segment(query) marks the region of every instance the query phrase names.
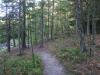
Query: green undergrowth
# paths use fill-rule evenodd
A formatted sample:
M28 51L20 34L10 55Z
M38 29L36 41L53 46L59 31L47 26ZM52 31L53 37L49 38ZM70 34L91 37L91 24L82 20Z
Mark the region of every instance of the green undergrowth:
M70 70L68 71L73 74L70 75L77 75L77 72L74 71L77 69L77 65L82 63L86 61L89 56L85 53L81 52L79 48L64 48L66 49L59 50L58 53L58 57L60 60L62 64L63 62L63 64L67 70Z
M18 56L9 56L8 54L4 54L3 56L3 53L0 57L0 75L42 75L42 67L40 58L36 55L32 56L27 56L29 57L25 56L20 56L22 57Z
M72 63L81 63L81 62L86 60L87 58L87 57L86 53L81 52L80 49L76 48L64 48L66 49L59 50L59 56L62 60L66 60Z
M78 41L76 36L75 38L70 37L66 37L68 38L63 39L65 38L61 39L63 38L58 39L55 41L48 44L48 47L51 52L56 55L57 58L59 59L60 63L64 65L65 69L71 73L70 75L76 75L78 74L74 71L79 67L76 65L80 65L84 63L88 60L89 56L86 52L82 52L79 48L79 39Z

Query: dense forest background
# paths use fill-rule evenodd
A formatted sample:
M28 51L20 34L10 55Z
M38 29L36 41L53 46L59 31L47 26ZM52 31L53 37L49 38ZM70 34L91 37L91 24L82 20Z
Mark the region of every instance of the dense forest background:
M67 28L71 26L72 29L74 29L73 26L74 28L73 19L74 21L73 17L74 17L71 8L72 10L72 6L71 5L74 3L70 1L40 1L35 3L35 1L4 1L4 2L1 7L3 7L5 12L1 11L6 14L2 19L1 17L1 27L6 29L4 30L3 28L2 31L3 29L6 36L6 31L8 32L7 35L8 38L9 35L9 37L7 40L7 38L3 38L3 36L1 36L1 42L5 42L5 40L8 41L6 40L10 41L8 39L13 39L13 44L15 44L15 39L20 41L22 45L20 46L25 47L26 45L26 41L28 45L30 42L30 37L32 37L32 41L32 42L37 43L41 42L42 44L43 40L45 41L51 39L58 38L56 37L60 34L69 33L65 30L69 29L70 31L70 28ZM67 25L67 24L67 20L71 20L70 21L70 22L68 21L68 23L72 23L70 24L72 25ZM66 16L70 17L70 19L67 18ZM68 8L65 7L69 6ZM62 4L65 3L64 5ZM67 11L69 12L66 12ZM63 25L60 25L61 24ZM32 33L32 36L31 35ZM9 43L10 45L10 42Z
M7 54L13 54L12 51L15 51L14 55L16 52L17 54L16 50L18 51L18 55L21 56L25 55L25 51L29 51L28 52L31 50L33 60L33 62L36 56L36 59L39 59L34 51L34 46L39 46L40 50L46 47L50 48L52 53L56 54L58 58L60 58L61 61L64 62L70 61L71 63L70 67L73 67L72 64L81 63L82 66L84 61L88 63L89 65L93 60L92 68L87 71L92 73L87 73L87 74L88 75L98 75L95 69L96 66L96 68L100 68L97 63L95 67L94 67L95 64L97 61L98 60L94 60L99 56L95 54L98 53L99 43L99 39L100 27L99 22L100 24L100 16L99 11L100 13L100 8L99 6L100 0L2 0L0 4L0 52L6 52L7 50ZM83 71L77 75L81 75L86 75L86 74L81 74ZM39 61L40 60L36 60L36 62L38 62L41 64ZM75 72L77 71L75 70L74 70ZM78 74L76 73L75 75L76 75ZM37 66L40 67L42 66ZM21 74L24 75L26 74Z

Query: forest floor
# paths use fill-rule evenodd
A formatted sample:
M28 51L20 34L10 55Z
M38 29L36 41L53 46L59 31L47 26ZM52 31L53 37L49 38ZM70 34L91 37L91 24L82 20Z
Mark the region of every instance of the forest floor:
M65 71L63 66L57 59L54 55L51 55L53 54L48 51L44 51L46 50L42 51L39 51L37 52L38 54L41 58L44 68L44 73L43 71L44 75L71 75L69 73ZM66 72L66 73L65 74L65 72Z
M43 75L72 75L68 72L70 71L65 70L64 66L62 65L56 57L56 55L55 55L48 50L50 49L48 49L46 44L45 43L43 48L38 47L40 46L39 45L35 46L34 49L34 53L38 55L40 58L42 62L41 62L43 65ZM32 53L31 49L26 49L24 52L25 56L29 55L33 54ZM17 55L19 53L18 49L14 49L16 50L12 50L11 53L13 55Z
M42 61L44 70L44 75L90 75L94 73L97 75L100 75L100 49L99 51L100 47L99 49L100 41L100 35L99 35L95 38L97 39L96 42L98 46L98 48L96 48L95 53L96 56L94 57L89 57L85 60L84 60L79 63L77 63L73 64L66 60L68 58L64 57L66 58L60 58L61 54L60 56L60 50L67 48L73 48L71 49L79 47L78 42L80 40L77 40L78 38L74 36L69 37L65 38L62 38L51 41L45 43L43 48L40 48L39 45L35 46L34 48L34 52L38 54L36 55L39 55ZM25 50L25 54L31 55L30 54L32 53L31 49L27 49ZM18 51L14 50L10 53L15 55L15 53L17 54L20 52L17 50ZM68 72L71 72L75 74L71 74Z
M79 43L78 45L79 41L77 37L78 36L74 36L63 38L58 39L52 42L52 41L47 43L46 45L49 50L50 51L54 54L55 54L58 59L59 59L66 69L67 70L71 71L73 74L74 75L90 75L95 74L96 75L100 75L100 35L97 35L96 38L96 49L92 51L94 51L94 56L91 57L89 56L84 59L86 60L82 60L79 62L74 63L74 64L67 60L68 57L63 57L66 52L65 52L61 55L60 56L61 52L60 50L65 50L63 49L69 48L67 49L79 48ZM82 57L81 57L82 59L84 58Z

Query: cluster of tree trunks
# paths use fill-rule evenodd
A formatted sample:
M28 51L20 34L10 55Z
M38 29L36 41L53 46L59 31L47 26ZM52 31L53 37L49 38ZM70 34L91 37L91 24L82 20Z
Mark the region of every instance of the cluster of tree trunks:
M28 9L27 5L26 0L19 0L18 4L19 5L15 7L18 7L19 16L17 21L19 22L18 29L18 36L19 46L20 54L23 52L20 50L24 50L27 46L27 42L26 39L28 39L28 48L29 46L30 42L32 47L33 43L32 33L33 34L32 32L34 32L35 36L35 42L38 42L38 34L37 36L38 31L40 32L40 36L41 40L40 41L41 47L43 47L43 44L45 40L45 36L46 37L48 41L49 39L53 40L54 38L54 34L57 34L57 27L58 29L60 24L61 28L60 26L61 30L61 32L64 33L64 27L67 31L69 27L68 14L64 11L67 9L60 9L63 7L60 5L62 2L63 1L59 1L58 4L59 7L57 8L59 9L57 12L56 7L57 6L55 2L57 1L53 0L48 0L47 3L48 4L47 7L47 19L48 23L47 21L45 24L45 5L46 5L44 0L41 0L40 5L40 16L39 14L40 23L39 21L40 28L41 29L37 30L37 25L36 25L38 13L36 16L35 1L33 4L32 10L34 10L35 15L30 15L33 13L28 12L28 15L27 12ZM76 15L76 25L78 34L80 38L80 48L82 52L87 52L86 44L85 40L86 34L85 36L85 31L88 37L89 35L92 42L92 45L95 45L96 28L95 11L96 13L95 0L92 1L92 3L90 3L92 7L91 11L92 10L93 11L90 15L90 11L87 11L87 14L84 20L85 13L84 15L84 8L87 9L84 6L84 1L82 0L75 0L74 3L75 1ZM11 20L10 18L12 17L8 16L8 8L7 8L10 2L5 2L6 8L6 24L7 28L6 26L7 38L7 44L8 50L10 53L10 48L11 32L11 24L14 24L10 22L12 21ZM64 24L65 22L64 26L62 23L63 23L61 19L61 17L64 17ZM47 23L48 28L47 33L47 35L45 29L46 27L46 23ZM56 20L55 22L56 18L58 22L58 18L59 20L60 21L55 24ZM55 18L55 14L58 14L58 17ZM27 20L27 16L29 16L29 20ZM13 36L13 40L15 43L15 39ZM27 21L30 22L27 26ZM52 13L49 12L51 12L50 8L51 10L52 8ZM15 9L13 8L13 6L11 10ZM34 30L32 29L33 27L34 29ZM51 6L50 4L51 1ZM89 10L88 6L87 7ZM14 26L13 29L14 31ZM11 7L10 5L9 7ZM28 27L28 31L27 29ZM32 25L33 24L35 25ZM91 48L90 49L91 51Z
M19 38L19 48L25 49L26 48L26 3L25 0L22 1L20 0L19 2L19 9L18 10L19 11L19 28L18 28L19 30L18 30L18 38ZM12 11L11 12L13 13L13 15L17 13L13 13L13 10L14 10L13 4L10 4L10 2L12 2L12 1L8 1L6 2L5 0L4 3L5 3L5 7L6 7L6 34L7 34L7 48L9 53L11 49L11 39L12 37L11 37L11 27L12 27L13 23L12 23L13 18L12 15L8 14L10 8ZM14 46L15 46L15 39L13 38ZM13 31L14 31L14 27L13 27ZM17 8L18 6L16 6ZM20 46L21 43L21 46ZM13 36L13 37L15 37ZM20 51L20 52L22 52ZM17 21L17 20L16 20ZM14 33L14 32L13 32Z
M90 54L91 56L92 53L91 52L94 52L91 50L94 50L95 44L96 30L96 22L95 18L96 14L95 15L96 9L95 4L95 0L93 0L92 7L92 11L94 12L92 12L90 17L90 13L88 11L87 13L87 20L84 20L84 15L85 17L83 9L83 0L77 0L75 1L76 9L76 21L77 29L80 39L80 48L83 53L85 51L86 52L90 50ZM85 39L86 35L89 36L89 39L87 39L91 41L87 43L84 41L87 41ZM88 44L88 46L89 48L86 47L86 44ZM87 22L87 25L85 25L86 23L84 22ZM91 21L90 19L91 17Z

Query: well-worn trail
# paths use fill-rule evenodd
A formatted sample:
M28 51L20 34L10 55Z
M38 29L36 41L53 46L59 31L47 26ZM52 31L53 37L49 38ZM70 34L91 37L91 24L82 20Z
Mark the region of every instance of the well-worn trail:
M68 72L65 71L67 70L65 70L63 65L58 61L55 55L54 55L50 52L49 51L47 48L40 48L36 47L35 49L34 47L34 52L39 56L40 56L41 59L43 64L43 71L44 75L72 75ZM27 49L29 50L25 50L25 54L26 54L30 55L32 51L30 50L32 49ZM18 50L13 50L11 54L15 54L13 55L18 54Z
M48 52L42 51L43 52L38 52L38 53L40 56L43 63L44 69L44 75L65 75L65 72L63 67L56 58L56 57L52 55Z

